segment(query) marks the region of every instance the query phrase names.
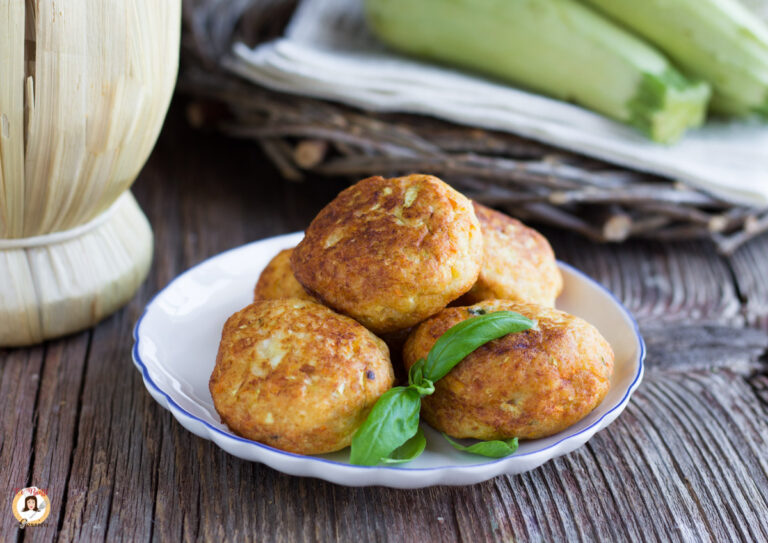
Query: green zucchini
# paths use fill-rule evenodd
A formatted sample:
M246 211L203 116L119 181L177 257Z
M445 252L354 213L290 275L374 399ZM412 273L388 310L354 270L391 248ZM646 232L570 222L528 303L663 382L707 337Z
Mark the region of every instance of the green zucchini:
M670 143L679 138L686 129L700 125L704 119L711 90L706 83L687 79L656 49L575 0L366 0L366 17L373 32L394 49L419 57L471 69L564 100L571 101L639 128L655 141Z
M682 69L711 83L713 90L712 109L718 112L742 116L755 112L768 119L768 27L736 0L586 0L591 4L660 48Z

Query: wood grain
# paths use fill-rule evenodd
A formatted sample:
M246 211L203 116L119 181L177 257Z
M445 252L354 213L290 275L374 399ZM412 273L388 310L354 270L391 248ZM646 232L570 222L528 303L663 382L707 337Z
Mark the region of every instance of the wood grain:
M768 330L768 272L768 236L764 236L755 242L744 246L730 258L729 262L739 289L739 294L743 303L742 311L748 324Z
M0 515L0 535L13 542L17 536L16 521L10 513L9 506L14 493L30 484L30 470L35 458L35 438L37 418L37 404L39 397L40 381L46 347L42 346L21 350L0 350L0 400L2 404L2 433L0 437L0 478L5 492L4 509L5 514Z
M546 230L558 257L582 270L611 289L639 321L673 322L724 323L736 326L742 324L741 304L727 261L714 255L711 246L703 242L638 242L615 245L602 245L583 243L577 236L556 231Z
M615 292L638 315L648 346L646 379L618 420L579 449L524 475L500 477L469 487L438 487L409 491L380 488L347 488L312 479L287 476L259 464L240 461L186 431L150 397L130 360L131 328L147 301L176 275L211 255L256 239L300 229L344 185L326 180L285 184L254 147L215 136L187 133L176 109L135 189L155 229L155 261L148 281L129 305L94 329L29 349L0 351L0 401L3 433L0 437L0 477L8 503L14 488L34 484L49 490L54 510L45 526L19 532L11 515L0 514L0 540L261 541L763 541L768 540L768 383L766 368L768 293L765 274L768 238L758 238L727 260L715 255L706 244L638 242L615 246L599 246L568 234L546 230L560 258L584 270Z

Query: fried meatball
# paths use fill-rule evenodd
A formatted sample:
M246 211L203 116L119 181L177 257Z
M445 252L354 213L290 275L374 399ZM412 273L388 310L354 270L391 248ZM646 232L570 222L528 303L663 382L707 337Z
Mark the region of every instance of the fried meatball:
M422 415L432 426L454 437L488 440L509 438L534 439L555 434L582 419L600 403L608 391L614 363L614 354L609 344L592 325L579 318L546 306L500 300L490 300L468 307L450 307L420 325L409 338L404 349L404 362L409 369L419 358L425 358L436 340L449 328L481 311L490 312L504 310L514 311L537 321L537 326L524 332L507 335L483 345L470 354L435 384L435 393L422 400Z
M287 451L303 454L319 454L339 450L349 445L353 434L362 423L379 396L392 386L394 378L386 345L357 322L317 303L296 299L257 301L230 317L224 326L215 367L209 382L209 387L217 412L230 429L239 435Z
M292 269L298 281L311 293L331 307L354 318L376 333L380 334L407 328L436 313L471 288L479 274L483 251L481 228L469 200L436 177L425 175L411 175L397 178L372 177L363 180L343 191L316 216L291 258Z
M290 260L293 249L287 249L279 252L268 264L264 269L259 277L254 289L254 301L263 300L290 298L297 298L312 301L316 301L312 296L308 294L294 276L290 266Z
M488 299L502 299L536 303L552 307L563 286L563 279L557 266L553 250L544 236L518 220L474 202L474 210L482 228L484 247L484 257L479 277L472 289L457 301L457 305L469 305Z

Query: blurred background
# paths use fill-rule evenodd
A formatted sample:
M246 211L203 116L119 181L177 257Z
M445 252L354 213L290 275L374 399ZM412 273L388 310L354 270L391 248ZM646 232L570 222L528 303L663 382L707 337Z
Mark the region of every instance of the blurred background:
M699 1L615 2L563 0L543 2L421 2L325 0L185 0L180 93L188 98L186 116L191 125L255 141L288 181L300 181L310 174L337 179L424 171L443 177L475 199L502 208L525 220L557 226L598 241L619 242L632 237L662 240L707 239L724 255L768 228L768 128L768 36L765 1Z

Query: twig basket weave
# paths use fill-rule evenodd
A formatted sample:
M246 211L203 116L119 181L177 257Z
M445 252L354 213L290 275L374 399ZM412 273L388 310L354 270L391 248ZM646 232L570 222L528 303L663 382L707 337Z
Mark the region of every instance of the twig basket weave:
M30 344L92 325L127 302L148 272L152 251L152 234L148 222L128 190L156 142L176 81L180 32L180 0L69 0L57 3L51 0L0 0L0 346Z
M731 253L741 244L768 229L768 208L749 207L725 195L720 197L670 179L631 170L510 134L463 126L420 115L365 112L346 105L273 91L241 79L232 68L231 47L239 40L252 46L281 35L295 8L297 0L184 0L183 51L186 55L179 88L194 97L187 110L191 124L216 129L235 137L251 139L258 143L287 180L299 181L307 175L345 177L354 180L371 175L403 174L418 171L439 175L474 199L503 208L522 219L557 226L602 242L620 242L632 237L662 240L711 239L722 253Z

